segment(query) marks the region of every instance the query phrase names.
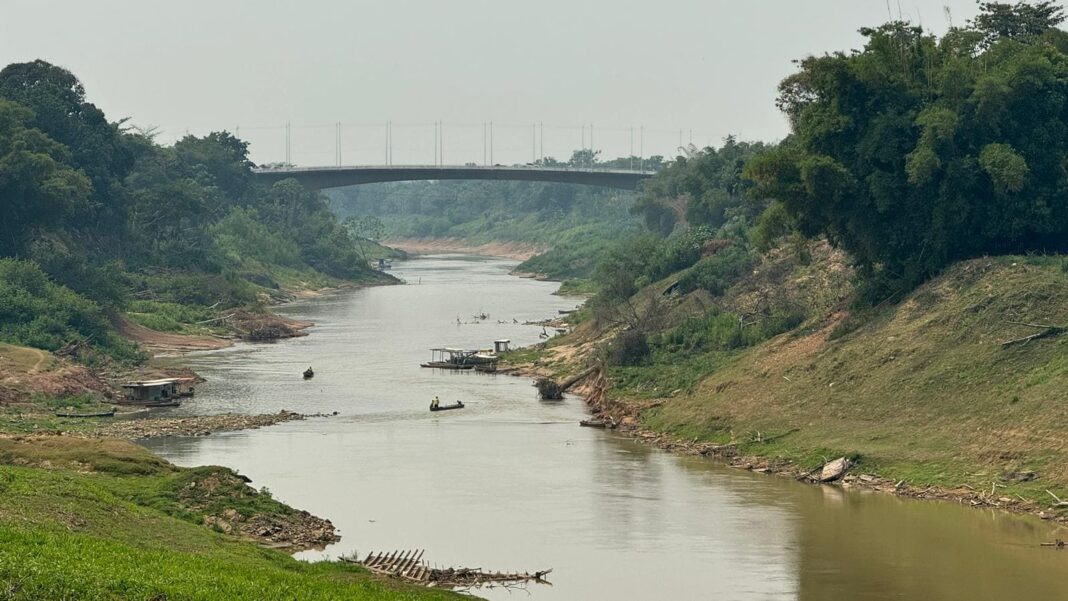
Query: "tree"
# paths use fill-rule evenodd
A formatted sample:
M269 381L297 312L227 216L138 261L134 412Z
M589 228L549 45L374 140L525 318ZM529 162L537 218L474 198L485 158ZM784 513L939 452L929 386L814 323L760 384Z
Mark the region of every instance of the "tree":
M756 182L755 196L779 200L791 223L808 236L822 235L851 253L871 300L878 301L915 285L952 261L982 254L1068 250L1068 82L1068 35L1052 26L1064 19L1050 3L1006 5L986 2L971 28L952 30L940 40L911 24L895 22L861 31L868 39L863 49L851 54L839 53L802 59L799 72L781 82L778 104L790 121L792 133L777 149L751 159L743 174ZM777 214L767 220L768 234L785 220Z
M1025 2L1018 2L1014 4L993 2L979 2L980 13L970 24L972 28L984 35L984 42L988 47L1000 39L1009 38L1028 42L1065 21L1064 9L1056 3L1048 0L1032 4Z
M126 145L117 123L109 123L100 109L85 100L84 85L69 71L39 59L31 62L11 64L0 71L0 98L6 98L33 110L33 115L27 125L38 129L70 149L72 165L85 172L92 184L92 195L96 215L114 225L124 218L121 195L112 194L112 188L133 168L134 156Z
M31 111L12 102L0 99L0 215L0 256L18 256L25 251L28 243L42 228L58 225L65 216L86 206L91 186L86 176L69 165L70 155L66 147L53 140L39 130L28 126L34 116Z

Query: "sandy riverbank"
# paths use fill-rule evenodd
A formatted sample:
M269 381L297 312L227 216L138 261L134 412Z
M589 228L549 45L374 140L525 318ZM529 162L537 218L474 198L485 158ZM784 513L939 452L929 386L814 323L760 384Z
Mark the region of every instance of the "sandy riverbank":
M396 239L381 241L383 245L401 250L412 255L441 254L452 253L473 254L487 256L506 258L520 261L524 261L548 249L542 246L528 243L498 241L477 245L455 238L435 238L409 239Z

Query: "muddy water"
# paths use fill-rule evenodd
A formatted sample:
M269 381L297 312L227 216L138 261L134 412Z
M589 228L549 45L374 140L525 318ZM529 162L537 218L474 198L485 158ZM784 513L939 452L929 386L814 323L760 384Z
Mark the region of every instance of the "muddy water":
M305 553L307 559L386 549L424 547L431 562L506 570L554 569L551 586L532 587L533 599L927 600L1068 599L1068 554L1038 547L1038 543L1068 534L1045 522L940 503L910 501L872 493L851 493L727 469L705 460L676 457L606 433L576 426L584 413L580 399L539 403L527 379L419 369L433 346L483 347L500 337L521 345L538 341L539 328L516 324L575 306L577 300L552 296L554 284L508 277L509 261L433 256L399 265L395 272L410 285L350 291L288 306L286 313L317 322L309 337L276 344L243 346L194 356L187 361L210 380L182 411L265 411L339 412L340 416L204 438L151 440L150 448L181 465L220 464L235 468L288 503L333 520L344 540L322 552ZM468 409L432 414L425 409L434 394L446 402L463 399ZM478 593L493 600L527 595L498 589ZM484 311L490 318L479 325L459 324ZM299 372L314 365L316 378L303 382Z

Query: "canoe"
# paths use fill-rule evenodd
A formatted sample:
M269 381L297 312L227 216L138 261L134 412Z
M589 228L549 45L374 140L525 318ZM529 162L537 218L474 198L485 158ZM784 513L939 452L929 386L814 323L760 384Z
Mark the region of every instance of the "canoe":
M54 414L58 417L69 418L90 418L111 417L115 415L116 411L114 408L108 411L88 413L79 413L60 411L58 411Z
M441 411L457 409L461 409L466 406L460 401L456 401L456 403L449 405L440 405L437 407L430 406L430 411L434 412L437 411Z
M474 364L460 364L443 361L433 361L426 363L422 363L420 367L429 368L433 368L457 370L469 370L474 368Z
M593 419L580 420L580 426L598 428L607 428L613 425L609 420L598 419L595 418Z

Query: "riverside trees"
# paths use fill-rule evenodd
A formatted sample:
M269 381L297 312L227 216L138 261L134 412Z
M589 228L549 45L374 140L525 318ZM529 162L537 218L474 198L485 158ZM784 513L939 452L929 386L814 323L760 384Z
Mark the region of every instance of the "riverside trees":
M986 254L1068 251L1068 34L1056 28L1064 19L1063 11L1051 2L1024 4L982 3L980 15L964 28L954 28L940 39L909 23L895 22L860 31L868 39L862 50L805 58L798 73L781 82L778 103L791 122L792 134L777 149L751 161L745 172L758 196L776 199L800 231L809 236L822 235L849 252L856 262L869 300L879 300L911 288L955 260Z
M46 311L19 336L0 328L0 339L48 341L48 348L77 336L104 343L96 323L80 317L98 311L114 314L127 308L134 291L142 313L151 301L186 303L193 297L209 302L252 302L258 295L251 282L273 289L272 269L317 271L341 278L371 277L353 235L341 225L320 196L289 180L266 186L254 181L246 143L225 132L184 137L172 146L157 145L151 133L108 120L100 109L87 101L82 83L66 69L39 60L0 69L0 256L38 264L21 266L8 261L0 272L0 298L25 296L45 287L25 285L25 275L42 273L84 298L48 289L64 308L48 302L26 304Z

